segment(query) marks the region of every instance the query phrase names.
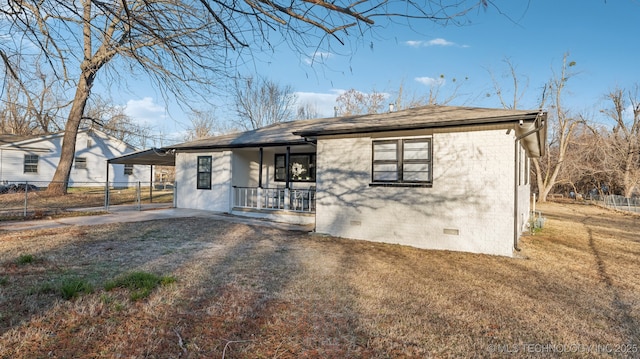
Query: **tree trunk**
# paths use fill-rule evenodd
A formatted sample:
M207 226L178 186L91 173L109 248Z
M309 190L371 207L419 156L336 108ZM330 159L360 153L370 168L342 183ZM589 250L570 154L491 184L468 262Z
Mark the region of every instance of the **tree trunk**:
M624 194L625 198L631 198L633 194L635 187L634 176L632 176L632 173L634 165L633 160L634 162L634 156L631 150L625 159L625 166L624 170L623 177Z
M83 73L77 87L72 107L65 126L65 130L60 153L60 159L52 180L47 189L47 193L53 195L66 195L71 169L75 155L76 139L79 128L86 104L91 91L91 86L95 77L95 73L90 72L88 73Z

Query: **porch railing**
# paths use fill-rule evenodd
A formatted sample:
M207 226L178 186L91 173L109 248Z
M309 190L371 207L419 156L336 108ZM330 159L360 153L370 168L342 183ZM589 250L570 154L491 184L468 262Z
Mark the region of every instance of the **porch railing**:
M238 208L246 208L262 210L285 210L299 212L315 212L315 204L316 192L314 188L304 189L269 188L247 187L239 187L233 186L233 207Z

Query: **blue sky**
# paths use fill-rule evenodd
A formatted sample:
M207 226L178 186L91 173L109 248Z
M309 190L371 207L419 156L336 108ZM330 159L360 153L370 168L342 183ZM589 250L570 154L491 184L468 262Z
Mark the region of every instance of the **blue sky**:
M343 91L353 88L362 92L376 91L390 94L396 92L402 82L406 93L418 95L429 93L429 83L444 75L441 91L446 96L456 87L453 77L460 86L457 97L449 104L484 107L501 107L493 89L490 70L507 93L512 89L504 60L508 58L515 67L524 93L519 108L537 109L542 86L552 75L552 71L559 71L564 53L569 53L569 59L577 63L571 70L577 74L569 80L565 94L566 106L576 111L590 114L597 120L599 109L606 105L604 95L615 87L630 89L640 82L640 47L637 42L640 31L640 2L636 0L533 0L527 1L495 1L502 15L493 7L468 14L469 24L444 26L426 22L413 23L413 27L384 24L385 28L366 34L353 45L341 47L333 42L333 51L318 55L314 64L309 63L313 49L304 54L293 51L286 45L277 46L273 54L261 56L239 72L246 76L256 72L283 85L291 85L300 101L314 104L321 116L332 116L336 97ZM149 123L166 138L178 138L189 124L183 111L173 103L166 104L153 88L139 87L135 95L117 99L137 121ZM221 96L214 114L221 119L229 119L231 115L224 105L229 100Z

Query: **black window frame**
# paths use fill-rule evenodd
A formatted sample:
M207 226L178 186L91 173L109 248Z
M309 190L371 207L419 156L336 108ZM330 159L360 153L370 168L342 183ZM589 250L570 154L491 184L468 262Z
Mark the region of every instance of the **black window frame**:
M25 154L24 156L23 169L23 173L38 173L38 169L39 155L31 154ZM35 162L34 160L35 157Z
M203 189L210 190L212 187L212 156L197 156L197 172L196 185L197 189ZM208 160L208 169L206 168L202 170L201 164L206 165L205 163L200 162L204 160Z
M312 183L316 182L316 160L317 158L316 153L289 153L289 182L303 182ZM309 168L308 169L310 173L309 179L294 178L293 175L292 167L295 161L292 159L296 157L308 157ZM286 154L275 154L274 159L274 180L278 182L286 182ZM281 167L279 164L278 158L281 158Z
M132 164L124 164L123 171L123 175L127 176L135 174L134 173L134 165Z
M372 149L371 180L370 186L400 186L431 187L433 183L433 141L432 137L420 137L418 138L406 138L392 139L372 140ZM428 159L405 159L405 143L428 143ZM428 165L428 180L413 180L405 179L405 171L405 165L412 165L411 164ZM381 145L383 144L394 144L396 151L396 159L375 159L376 145ZM376 165L387 165L387 167L391 165L395 167L396 180L376 180L376 174L382 172L391 172L389 171L376 171Z

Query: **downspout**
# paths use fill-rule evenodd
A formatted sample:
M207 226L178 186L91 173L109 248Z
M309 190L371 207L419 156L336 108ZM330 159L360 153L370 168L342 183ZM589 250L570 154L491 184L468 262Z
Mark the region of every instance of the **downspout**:
M518 220L519 212L518 214L519 204L519 191L518 187L519 183L519 148L520 140L532 134L537 133L544 128L544 120L540 119L544 112L541 111L536 117L535 121L536 127L532 130L525 133L519 136L516 136L514 143L514 205L514 249L519 252L522 250L518 247L519 231L518 224Z

